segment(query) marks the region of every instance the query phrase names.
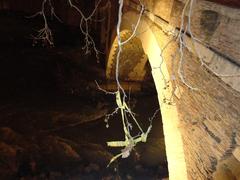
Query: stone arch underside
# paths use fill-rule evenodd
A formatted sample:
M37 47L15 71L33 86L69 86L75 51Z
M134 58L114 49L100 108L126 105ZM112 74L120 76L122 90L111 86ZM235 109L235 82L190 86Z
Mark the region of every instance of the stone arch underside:
M130 80L142 80L141 69L142 69L143 74L145 73L143 68L146 60L148 59L152 70L152 75L158 95L158 99L161 111L162 117L164 135L166 152L168 162L169 178L171 180L181 179L182 180L187 179L187 172L182 139L179 127L179 119L177 110L176 106L174 106L164 103L166 96L170 97L172 93L172 86L173 85L169 84L169 88L165 88L166 85L165 82L170 80L170 74L164 61L163 63L160 55L161 51L156 38L146 20L143 17L137 31L137 38L133 38L134 46L128 51L135 51L136 55L133 59L132 63L131 68L127 67L128 69L126 74L124 74L124 70L120 70L120 78ZM138 16L138 14L132 11L123 15L122 20L121 30L121 34L124 38L128 37L131 32L133 24L136 24ZM106 73L107 78L111 79L114 77L115 69L114 65L115 65L117 49L117 43L115 38L115 40L110 51L110 52L107 64ZM120 59L121 63L125 60L124 56ZM141 46L139 46L139 39L141 42ZM135 48L136 44L138 44L136 50ZM160 71L160 66L162 67ZM131 46L131 43L128 45Z
M120 59L119 64L120 62L119 71L119 79L125 81L143 81L146 74L146 69L145 69L147 61L147 56L144 52L140 38L136 38L136 37L132 39L122 47L122 52L120 56ZM111 80L115 80L115 73L116 61L118 49L118 41L117 37L116 37L112 45L109 56L107 64L106 75L107 79ZM128 39L131 35L132 31L126 29L121 31L120 36L121 36L121 40L124 41Z

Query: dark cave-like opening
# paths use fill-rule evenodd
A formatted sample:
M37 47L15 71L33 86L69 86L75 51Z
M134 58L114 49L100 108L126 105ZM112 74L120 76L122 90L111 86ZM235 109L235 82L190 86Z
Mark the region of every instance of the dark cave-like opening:
M96 88L95 80L101 83L105 83L105 73L104 64L98 63L94 54L86 56L82 49L83 44L79 30L75 27L66 26L57 22L52 23L56 47L52 48L43 47L39 44L33 48L30 37L33 27L38 27L41 22L39 19L31 20L25 18L26 14L7 11L1 11L0 16L1 27L0 32L0 99L0 179L72 179L76 178L89 179L156 179L168 176L164 139L160 115L157 115L153 122L153 129L146 144L139 144L129 158L121 159L108 169L106 166L113 155L118 153L120 149L109 149L105 142L124 138L119 113L108 121L111 128L107 128L104 119L105 115L115 109L115 98L100 91ZM158 104L156 92L149 89L145 85L142 92L132 92L130 104L144 128L148 127L149 119L158 108Z

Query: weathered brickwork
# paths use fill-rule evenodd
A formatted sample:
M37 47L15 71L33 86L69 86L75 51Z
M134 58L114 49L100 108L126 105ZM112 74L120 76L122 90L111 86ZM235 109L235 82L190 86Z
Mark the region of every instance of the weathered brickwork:
M135 37L122 47L122 52L119 59L119 79L125 81L143 81L146 73L146 69L147 57L142 49L141 40ZM108 59L106 75L107 79L111 80L115 80L116 65L118 50L118 44L117 39L116 37L112 45ZM122 41L126 41L131 35L133 31L126 30L122 30L121 33L121 37Z
M200 66L199 62L193 54L186 50L185 54L184 73L186 81L193 86L199 88L199 91L190 90L180 82L178 84L178 88L181 93L179 97L174 98L178 109L179 116L181 121L180 126L184 143L184 147L189 179L212 179L213 174L216 170L219 162L220 164L223 160L231 157L233 151L237 148L240 137L240 113L238 110L240 106L240 94L229 87L217 77L214 76L204 68ZM165 61L168 65L169 71L173 73L172 68L174 63L174 69L176 75L177 71L178 60L172 61L171 60L177 46L174 42L166 50L164 54ZM161 39L167 39L166 35L156 27L152 27L157 38L158 36L160 47L162 43ZM240 162L238 164L240 167Z
M227 7L223 5L203 0L195 0L193 6L193 10L191 20L191 25L193 34L199 39L218 52L229 58L232 61L240 65L240 27L240 12L238 8ZM180 26L182 11L186 1L182 0L167 1L165 0L154 0L150 1L144 1L147 9L150 9L151 13L162 18L173 26L178 27ZM186 23L188 16L188 7L184 18ZM159 4L162 8L158 7ZM152 8L157 7L159 8Z
M173 93L174 100L169 103L177 107L180 121L179 128L180 129L184 145L184 151L187 167L188 179L192 180L197 179L203 180L208 179L226 180L231 179L238 179L240 176L240 157L239 153L240 139L240 93L237 91L240 83L239 77L224 78L218 77L201 65L199 60L194 52L186 48L184 51L184 58L183 71L186 82L200 90L196 91L188 89L179 79L178 75L179 59L179 54L174 60L173 58L179 46L174 40L163 53L164 60L167 65L169 73L173 76L172 85L176 89ZM203 41L202 46L206 46L203 48L197 46L208 64L218 73L229 74L233 74L239 71L239 66L235 64L239 62L239 25L239 11L231 8L205 1L199 1L194 6L192 18L192 28L195 35ZM156 17L149 16L156 24L150 22L149 26L155 35L161 48L171 39L171 35L167 34L166 30L167 25L163 26L157 22ZM174 1L173 3L169 25L173 27L179 27L181 11L184 5L184 1ZM187 12L184 19L187 20ZM187 45L191 44L190 40ZM174 79L178 79L177 83Z
M240 64L240 50L239 52L240 46L240 13L238 9L229 8L221 5L217 5L210 2L204 1L198 1L194 7L192 18L192 26L193 32L197 38L199 38L217 51L223 54L228 57L233 61Z

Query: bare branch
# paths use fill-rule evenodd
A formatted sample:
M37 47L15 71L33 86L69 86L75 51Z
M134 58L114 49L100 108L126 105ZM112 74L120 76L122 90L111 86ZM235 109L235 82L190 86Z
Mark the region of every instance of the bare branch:
M101 88L97 81L95 79L95 82L97 86L98 89L106 94L110 94L114 95L118 92L113 92L105 90L106 89Z
M96 47L95 43L92 37L89 33L89 26L88 24L90 20L93 20L93 17L97 10L102 0L99 0L96 5L94 9L90 14L89 16L85 16L81 10L74 4L73 4L72 0L68 0L69 6L77 11L80 16L80 20L79 27L82 33L85 36L84 41L85 39L85 44L83 48L85 50L85 54L87 54L91 53L91 48L93 49L96 55L97 59L99 58L99 53L101 53Z
M29 18L33 18L39 15L43 17L44 23L44 27L38 31L38 35L34 36L32 36L33 42L33 46L39 42L39 41L41 42L43 46L54 46L53 37L53 35L51 29L49 28L46 12L46 6L48 5L50 9L51 16L52 18L55 17L58 21L62 22L62 21L55 13L54 7L53 6L51 0L43 0L42 2L41 11L38 12L33 15L28 17Z

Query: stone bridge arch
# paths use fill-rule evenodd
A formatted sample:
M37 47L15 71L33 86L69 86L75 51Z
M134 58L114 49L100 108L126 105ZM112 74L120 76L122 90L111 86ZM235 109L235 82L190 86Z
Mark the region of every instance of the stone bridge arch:
M147 63L148 58L143 49L141 39L135 37L122 47L122 53L120 57L119 78L124 81L141 81L143 80L145 75L146 75L146 71L145 67ZM117 55L118 49L117 37L115 37L109 54L107 64L106 75L107 79L112 80L116 79L115 78L115 74L116 58ZM124 41L128 39L131 35L132 31L128 29L123 29L120 34L122 41Z
M173 85L169 84L169 88L165 88L165 82L170 80L170 74L167 69L167 66L164 61L162 61L160 54L161 54L161 50L158 43L156 38L151 29L151 25L147 19L142 18L136 33L137 35L132 41L131 43L124 48L127 51L122 53L123 55L120 59L121 63L119 64L123 64L122 69L120 69L120 77L124 80L135 80L139 81L143 79L144 70L144 66L148 59L152 70L152 75L158 95L158 99L161 111L162 117L164 135L166 152L168 162L169 178L171 180L175 180L179 179L183 180L187 179L187 169L186 165L182 139L179 127L179 119L177 110L176 106L173 106L165 103L165 97L168 96L170 97L172 93L172 86ZM121 36L123 40L127 38L132 31L132 27L136 24L139 14L133 11L129 11L123 15L122 19L121 32ZM117 40L115 36L108 58L106 70L106 78L113 80L114 78L117 49ZM128 62L124 65L124 61ZM130 54L134 54L133 56L129 55ZM160 71L160 67L162 67ZM132 64L129 66L127 65ZM123 69L128 68L125 70Z

